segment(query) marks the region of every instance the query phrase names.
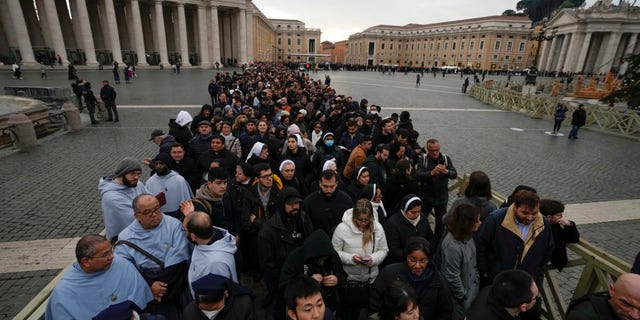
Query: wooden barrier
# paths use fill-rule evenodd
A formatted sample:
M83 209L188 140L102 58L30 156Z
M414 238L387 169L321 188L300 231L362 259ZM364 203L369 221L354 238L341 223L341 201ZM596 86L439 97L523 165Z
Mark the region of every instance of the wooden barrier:
M469 90L469 95L484 103L496 106L504 110L523 113L527 114L534 118L544 118L553 121L556 106L560 99L541 95L528 95L506 88L499 83L496 89L491 90L479 85L472 86ZM636 140L640 140L640 116L635 110L626 110L622 111L585 103L585 109L587 112L587 119L585 128L601 132L620 136ZM572 113L577 107L577 102L569 102L566 122L570 123Z

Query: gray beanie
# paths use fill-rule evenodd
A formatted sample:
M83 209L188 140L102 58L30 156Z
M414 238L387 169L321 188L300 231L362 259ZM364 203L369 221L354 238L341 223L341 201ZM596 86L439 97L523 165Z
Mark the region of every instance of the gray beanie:
M133 171L141 171L142 169L140 163L137 159L129 157L125 157L118 165L114 173L116 177L119 177Z

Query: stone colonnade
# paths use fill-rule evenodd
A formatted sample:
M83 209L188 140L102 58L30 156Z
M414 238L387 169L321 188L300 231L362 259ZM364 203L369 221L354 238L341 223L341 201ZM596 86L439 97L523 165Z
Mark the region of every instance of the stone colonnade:
M206 68L215 67L216 61L221 65L246 63L251 60L252 45L247 33L252 29L253 11L248 9L252 2L244 0L226 1L200 0L68 0L53 0L12 0L0 2L0 61L8 63L18 60L24 66L33 66L40 62L50 62L60 56L64 64L71 63L90 66L109 65L115 62L133 64L140 66L153 65L167 66L181 59L183 66L197 65Z
M620 64L624 57L633 53L639 53L638 32L624 32L618 29L617 31L597 32L577 32L558 33L550 40L544 42L541 53L541 58L538 64L538 69L544 71L597 73L605 73L612 71L619 73L624 73L628 66L627 62Z

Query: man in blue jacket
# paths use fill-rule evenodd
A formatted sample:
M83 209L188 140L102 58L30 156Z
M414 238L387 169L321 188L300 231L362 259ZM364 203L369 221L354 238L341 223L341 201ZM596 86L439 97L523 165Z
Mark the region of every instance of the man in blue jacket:
M478 266L482 282L490 283L497 274L504 270L517 269L525 271L531 275L540 288L542 284L544 267L549 260L554 248L551 223L539 213L539 207L540 199L536 193L522 189L514 197L514 202L511 206L494 211L484 221L479 231L480 236L477 244ZM533 313L540 312L539 301L536 307L526 313Z

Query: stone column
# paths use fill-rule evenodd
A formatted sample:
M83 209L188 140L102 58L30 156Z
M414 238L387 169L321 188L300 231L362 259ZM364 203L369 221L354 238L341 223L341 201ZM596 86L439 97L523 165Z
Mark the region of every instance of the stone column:
M7 2L5 1L0 1L0 21L4 30L8 43L8 47L16 47L18 46L14 31L14 27L12 22L11 15L8 9Z
M220 62L220 66L224 65L223 61L221 61L220 46L219 22L218 19L218 11L217 7L212 1L210 10L211 18L211 26L210 33L211 31L212 49L212 62L214 66L216 62Z
M587 32L585 36L584 40L582 43L582 47L580 51L575 69L576 72L583 72L584 70L584 66L588 53L590 42L591 42L592 32Z
M584 38L584 33L578 32L574 32L571 37L571 39L567 51L567 55L565 61L564 66L562 70L564 72L577 72L575 65L577 60L577 56L576 52L580 46L581 43Z
M620 42L621 38L621 32L612 32L609 36L608 42L606 48L603 58L602 63L597 71L595 72L600 73L606 73L610 71L613 65L615 57L616 51Z
M177 3L178 13L179 40L179 48L180 54L182 58L182 64L185 66L191 66L189 59L188 45L186 23L186 19L185 14L184 3Z
M141 20L140 9L138 0L130 0L132 21L132 25L134 33L133 40L138 59L137 66L147 66L145 47L143 32L142 24Z
M538 43L539 46L543 46L539 49L540 55L539 54L537 64L536 66L538 70L542 70L545 65L549 55L548 50L550 46L548 45L549 41L545 41L541 43Z
M239 27L239 35L238 40L239 38L238 47L239 51L238 62L239 65L246 64L247 62L247 34L246 13L246 9L240 9L238 13Z
M62 59L63 63L67 64L68 60L64 40L55 1L53 0L44 0L45 12L47 19L48 23L49 31L48 35L50 36L52 43L52 47L55 51L55 53L60 55Z
M638 34L636 33L630 35L629 41L626 48L624 52L624 56L622 57L626 57L631 54L632 54L637 42ZM623 65L621 65L619 74L624 74L627 70L629 65L629 61L625 60Z
M114 61L121 63L123 62L122 58L122 54L119 36L118 31L118 27L116 19L116 15L114 7L113 0L104 0L106 12L105 16L107 20L109 39L110 49L112 53Z
M549 52L545 66L543 70L546 71L550 71L553 66L554 58L554 53L556 49L556 46L558 37L556 35L551 41Z
M96 66L98 65L91 29L88 12L85 0L76 0L77 10L77 17L79 25L80 37L82 45L82 49L84 50L86 57L86 66Z
M248 39L246 47L247 53L247 62L251 61L255 62L256 58L254 55L254 35L253 33L254 29L253 22L254 14L252 10L248 10L246 14L246 19L247 39Z
M165 66L169 66L168 58L166 38L164 19L163 15L162 0L155 0L155 7L156 29L157 38L158 40L157 47L160 57L160 65Z
M565 34L564 37L562 44L561 50L558 59L558 63L556 67L556 71L560 72L563 70L566 60L567 50L569 45L570 39L569 39L571 35L569 34Z
M6 1L13 25L12 29L6 29L8 33L14 30L22 59L21 63L23 67L35 67L37 64L32 48L32 46L27 27L23 14L21 6L19 1L13 0L15 1Z
M206 16L206 7L202 4L198 4L198 29L199 43L199 47L201 62L201 68L206 69L211 66L211 62L209 59L209 48L207 39Z

